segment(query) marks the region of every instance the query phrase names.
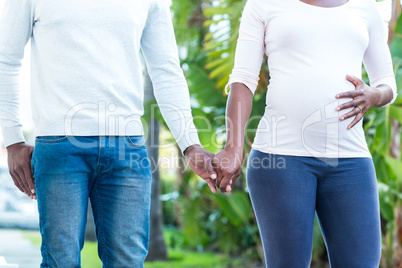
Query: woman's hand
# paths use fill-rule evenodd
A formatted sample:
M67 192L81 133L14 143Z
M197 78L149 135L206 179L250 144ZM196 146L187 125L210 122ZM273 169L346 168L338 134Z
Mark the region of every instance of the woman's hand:
M347 113L342 115L340 118L341 121L345 120L351 117L355 116L354 120L349 124L347 128L350 129L354 126L363 118L364 114L368 112L372 107L378 107L380 102L381 97L381 93L379 88L374 88L370 87L363 81L353 76L347 75L346 77L348 81L349 81L355 85L355 90L341 93L336 96L337 99L346 98L352 98L352 100L343 104L339 105L336 109L340 111L345 109L354 107L354 109Z
M217 177L216 186L223 192L230 192L232 183L234 182L241 173L241 171L243 160L243 148L239 148L233 149L228 147L216 154L212 161L214 168L218 175Z

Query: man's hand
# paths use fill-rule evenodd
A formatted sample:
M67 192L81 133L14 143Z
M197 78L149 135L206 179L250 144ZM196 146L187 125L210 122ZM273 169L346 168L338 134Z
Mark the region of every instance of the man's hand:
M25 144L27 143L17 143L7 147L9 171L14 183L20 191L28 195L32 199L36 199L35 187L34 180L31 168L31 163L33 148L35 147Z
M199 176L206 181L212 192L217 193L214 181L217 177L217 176L212 166L211 162L214 154L210 152L205 150L199 145L193 145L188 147L184 152L187 162L192 170Z
M216 154L212 161L214 167L218 174L218 178L216 184L222 192L230 192L232 183L234 182L241 173L242 164L243 160L243 148L228 148L228 147Z

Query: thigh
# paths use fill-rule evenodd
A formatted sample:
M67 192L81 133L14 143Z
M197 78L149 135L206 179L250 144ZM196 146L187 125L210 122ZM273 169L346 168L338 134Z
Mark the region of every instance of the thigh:
M255 212L263 244L267 267L277 268L282 267L304 268L310 266L312 247L313 228L314 224L316 191L316 171L312 166L310 162L310 158L265 154L258 151L252 150L249 158L247 170L247 183Z
M98 248L100 257L105 267L143 267L143 263L148 251L149 227L150 198L151 192L151 171L144 140L142 136L136 136L134 137L118 137L116 147L108 146L108 157L104 159L104 165L100 160L100 165L104 167L100 171L94 183L90 196L92 204L98 239Z
M380 260L381 248L380 216L376 177L373 164L371 158L353 158L347 159L345 158L340 160L337 166L333 167L329 167L326 175L322 180L318 182L317 201L317 214L326 245L328 250L331 266L335 268L342 267L352 267L377 268Z
M50 136L46 137L37 137L33 154L32 167L34 176L40 220L40 230L42 237L42 243L41 250L43 259L42 267L78 267L80 264L80 252L83 246L84 241L88 195L88 189L89 181L93 171L88 164L91 158L90 152L84 151L70 143L66 136ZM96 161L96 154L93 154L92 160Z

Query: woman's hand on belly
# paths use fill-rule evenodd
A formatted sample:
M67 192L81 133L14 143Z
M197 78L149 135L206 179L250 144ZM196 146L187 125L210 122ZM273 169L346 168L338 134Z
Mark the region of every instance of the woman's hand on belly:
M381 92L380 88L375 88L368 86L363 80L347 74L346 79L355 85L355 90L343 92L337 95L336 94L336 99L351 98L352 100L343 104L339 105L336 109L338 111L354 107L354 109L347 113L340 116L340 120L342 121L352 117L355 117L353 121L349 124L347 128L350 129L355 126L372 107L376 107L380 106Z

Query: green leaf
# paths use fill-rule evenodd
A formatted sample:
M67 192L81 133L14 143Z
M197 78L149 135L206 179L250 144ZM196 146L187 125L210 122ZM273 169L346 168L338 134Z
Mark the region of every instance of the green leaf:
M389 171L393 173L393 174L402 185L402 163L401 161L391 157L386 157L385 160L386 163L389 168Z
M402 124L402 107L394 106L396 105L391 105L390 108L390 116L395 119L399 121L398 122Z
M249 222L252 210L250 201L245 192L237 191L230 195L216 195L217 201L220 206L222 210L224 215L236 226L240 226L241 225Z
M391 48L391 53L393 57L397 57L402 58L402 38L398 36L395 36L392 41ZM398 25L399 24L401 20L401 16L398 21ZM402 29L400 25L398 30Z
M386 202L380 202L380 207L381 215L388 221L393 221L394 219L394 215L393 206L389 204Z

